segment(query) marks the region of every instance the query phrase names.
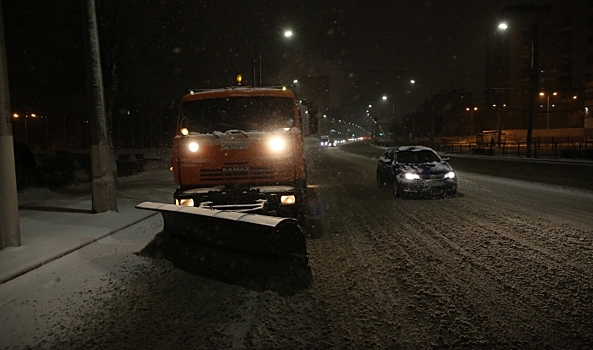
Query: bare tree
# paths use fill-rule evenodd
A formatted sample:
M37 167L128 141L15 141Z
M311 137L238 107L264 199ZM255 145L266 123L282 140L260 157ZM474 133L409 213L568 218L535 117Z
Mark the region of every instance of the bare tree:
M77 109L79 113L71 112L72 116L84 113L85 105L84 86L83 27L81 1L52 1L34 0L30 1L8 0L6 5L9 31L7 40L12 50L9 50L9 62L15 62L10 73L18 78L13 80L16 105L26 104L40 106L49 106L57 115L64 109ZM114 103L119 93L121 77L127 70L143 59L143 54L158 43L171 27L176 24L175 18L183 8L185 2L176 0L170 1L150 0L144 1L120 0L97 0L97 14L105 97L106 112L109 131L111 135Z

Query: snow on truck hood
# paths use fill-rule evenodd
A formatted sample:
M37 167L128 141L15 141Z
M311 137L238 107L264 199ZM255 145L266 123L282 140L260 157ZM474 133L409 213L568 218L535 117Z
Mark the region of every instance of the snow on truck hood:
M213 135L219 138L226 138L231 137L237 135L244 135L250 137L267 136L271 134L277 135L281 135L295 133L301 133L300 129L296 127L292 127L289 131L285 131L281 128L273 131L261 131L253 130L247 131L236 129L230 129L224 132L216 130L210 133L190 133L190 135Z

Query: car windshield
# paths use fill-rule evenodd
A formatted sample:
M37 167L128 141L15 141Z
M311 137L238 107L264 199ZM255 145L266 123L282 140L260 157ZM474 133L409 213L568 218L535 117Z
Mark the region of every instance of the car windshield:
M401 151L397 153L397 161L400 163L424 163L439 162L440 160L439 156L433 152L429 150L421 150L419 151Z
M292 99L284 97L255 96L257 97L236 97L198 100L182 103L182 109L180 126L186 128L191 132L203 133L224 132L229 130L256 131L274 131L286 127L294 127L294 104Z

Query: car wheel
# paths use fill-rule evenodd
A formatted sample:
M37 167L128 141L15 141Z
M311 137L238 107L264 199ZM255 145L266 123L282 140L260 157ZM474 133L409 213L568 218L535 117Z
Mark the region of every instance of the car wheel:
M377 172L376 176L377 186L378 188L382 188L384 185L384 183L378 171Z
M392 187L392 193L395 198L401 197L401 190L397 181L398 180L394 178L393 180Z

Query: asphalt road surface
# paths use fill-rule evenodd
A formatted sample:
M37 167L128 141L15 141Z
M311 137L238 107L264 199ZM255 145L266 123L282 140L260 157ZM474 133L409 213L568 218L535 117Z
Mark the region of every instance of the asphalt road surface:
M320 223L320 238L310 240L309 245L316 288L324 301L334 346L341 348L427 348L445 346L468 348L585 348L593 345L593 252L592 248L593 198L590 192L460 172L459 194L455 198L426 200L393 198L388 189L380 190L374 185L376 160L344 153L338 149L321 149L311 157L311 183L320 183L319 198L328 207Z
M197 276L177 269L164 261L134 255L143 245L133 239L141 233L159 233L158 216L105 242L98 242L78 252L75 259L43 267L46 275L56 276L56 282L37 285L32 276L10 282L27 288L27 292L0 304L2 346L21 348L115 348L350 349L517 348L582 349L593 348L593 193L586 191L459 171L459 194L453 198L417 199L394 198L387 189L378 189L375 182L376 159L346 152L338 148L319 148L313 144L307 151L312 208L305 227L313 279L311 287L292 296L282 296L270 291L262 292ZM126 249L114 248L114 242L127 242Z

